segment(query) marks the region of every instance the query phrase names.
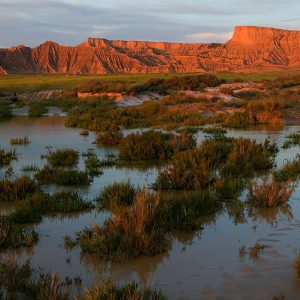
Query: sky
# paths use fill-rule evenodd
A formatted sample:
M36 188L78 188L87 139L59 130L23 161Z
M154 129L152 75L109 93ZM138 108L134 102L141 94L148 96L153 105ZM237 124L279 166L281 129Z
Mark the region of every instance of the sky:
M300 0L181 0L154 0L148 1L126 0L0 0L0 48L23 44L34 48L48 39L64 45L78 45L89 37L113 39L186 42L224 42L230 39L235 25L250 25L274 27L288 29L300 29Z

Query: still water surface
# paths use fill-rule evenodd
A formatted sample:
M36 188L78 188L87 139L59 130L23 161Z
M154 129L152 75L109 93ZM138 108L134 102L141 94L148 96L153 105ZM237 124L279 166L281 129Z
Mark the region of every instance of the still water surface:
M36 227L41 236L38 244L30 250L9 251L9 255L17 255L21 262L29 258L33 267L40 267L45 271L57 272L61 278L79 276L83 277L83 286L89 286L104 276L110 276L120 283L134 279L143 284L160 289L171 299L271 299L274 294L284 293L288 299L300 299L300 285L295 276L292 264L296 254L300 249L300 236L299 232L300 220L300 189L297 189L288 205L282 209L264 210L246 213L243 219L233 219L226 210L203 220L204 229L194 233L177 233L171 249L168 253L149 258L143 257L120 264L107 263L89 255L83 255L78 248L68 252L63 248L63 237L67 234L73 237L75 232L81 230L95 221L101 224L109 215L105 213L98 213L96 210L78 215L57 217L46 217ZM41 166L45 163L41 158L41 154L46 154L49 148L55 149L69 146L83 153L92 147L101 158L110 153L117 153L115 149L97 148L93 143L95 137L93 133L86 137L80 136L78 129L64 128L64 117L48 117L32 120L25 117L21 117L0 123L0 146L11 150L10 138L28 135L31 141L30 145L15 147L20 159L13 164L15 175L20 174L22 167L29 164ZM103 174L94 180L90 187L79 190L86 198L93 199L103 187L111 183L129 180L137 186L151 186L157 175L157 168L144 169L111 167L104 170ZM227 135L236 137L241 136L255 139L261 143L267 136L282 146L285 135L300 130L298 126L280 128L263 128L259 130L231 131ZM239 253L240 246L252 247L257 242L267 246L258 259L240 258ZM287 150L281 150L277 157L276 161L279 166L287 159L293 159L299 152L298 146ZM204 135L200 132L197 136L198 143L203 140ZM78 166L83 167L83 158ZM1 170L0 177L5 174ZM8 208L0 207L3 211Z

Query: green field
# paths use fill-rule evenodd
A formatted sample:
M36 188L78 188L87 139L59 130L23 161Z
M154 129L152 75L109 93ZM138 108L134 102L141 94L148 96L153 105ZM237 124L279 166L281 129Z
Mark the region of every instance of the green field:
M179 74L169 73L167 74L127 74L105 75L18 75L0 76L0 92L15 92L19 93L34 92L43 90L64 89L71 87L77 86L89 81L123 81L141 83L145 82L151 78L169 78L175 76L183 76L188 74ZM269 79L274 79L280 76L291 73L291 72L285 71L278 72L262 73L217 73L216 75L219 77L230 81L235 79L240 78L246 81ZM296 71L292 72L296 74Z

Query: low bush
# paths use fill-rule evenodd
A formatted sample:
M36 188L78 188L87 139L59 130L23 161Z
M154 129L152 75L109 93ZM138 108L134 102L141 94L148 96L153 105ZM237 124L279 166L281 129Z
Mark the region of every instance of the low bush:
M248 198L248 202L253 205L257 206L266 207L275 207L283 204L287 202L295 189L294 185L292 185L290 181L283 182L279 182L275 181L273 177L265 177L261 183L253 181L249 184L248 190L249 190Z
M135 196L137 191L135 189L133 185L128 181L129 182L119 183L114 183L108 186L104 187L104 188L97 198L97 200L101 208L106 208L106 209L113 206L125 206L132 205Z
M294 268L297 278L300 279L300 253L299 251L296 255L294 262Z
M160 171L155 186L159 189L182 189L186 190L201 189L209 188L217 179L232 177L246 177L252 175L254 171L270 169L274 164L274 159L278 150L276 144L272 144L267 139L263 145L249 139L240 138L236 139L228 138L222 136L206 140L200 146L193 149L177 153L173 157L169 166Z
M227 115L224 120L222 124L224 127L235 128L246 128L251 125L255 125L256 123L256 121L253 114L249 111L250 112L246 111L247 112L236 112L232 114Z
M167 298L159 291L154 290L149 288L139 288L136 282L128 283L122 286L118 286L109 279L107 280L103 280L98 284L93 286L90 290L86 290L83 296L76 297L76 300L90 300L94 299L101 300L108 300L106 299L115 300L121 299L132 300L166 300Z
M286 137L286 141L284 143L282 147L285 148L283 149L290 148L292 146L300 145L300 132L296 132L291 134Z
M6 120L11 118L13 117L12 110L9 103L10 102L2 103L1 104L2 100L0 103L0 121L2 120Z
M171 231L175 229L187 231L192 231L201 228L201 217L211 215L215 213L222 207L222 203L218 201L215 193L208 191L196 191L198 192L180 193L164 193L161 195L160 210L160 218L162 223L164 227Z
M6 167L10 165L12 161L17 160L18 158L18 157L15 150L7 151L3 149L0 146L0 168Z
M298 180L298 179L300 175L300 156L298 155L295 159L291 161L287 161L280 169L274 171L273 174L275 179L280 182L284 182L290 180L294 181Z
M28 136L23 136L25 137L17 138L11 138L10 143L12 145L26 145L30 144L30 141Z
M0 201L20 201L25 200L28 195L33 194L40 191L40 187L35 180L32 179L28 176L23 176L19 177L14 180L10 180L6 178L0 180Z
M86 151L88 152L83 154L83 156L86 157L85 161L85 165L86 171L89 175L92 178L100 175L104 173L102 172L101 168L103 167L103 161L99 159L94 151L90 149L90 150Z
M165 251L169 246L169 240L167 239L165 230L159 225L157 217L159 210L159 199L158 195L149 193L145 190L139 192L135 197L133 205L126 207L119 207L115 206L112 212L113 216L104 222L103 226L95 224L90 228L78 233L78 237L79 245L83 252L92 253L96 255L100 258L112 260L116 261L120 261L136 257L142 255L151 256Z
M43 102L33 102L29 104L29 117L35 118L40 117L45 114L48 113L48 110L45 103Z
M163 133L159 131L150 130L142 133L134 133L129 135L123 139L119 146L120 156L121 159L130 160L163 160L168 159L176 152L183 151L191 148L195 146L195 141L191 135L184 133L179 135Z
M0 289L3 293L4 299L18 299L21 294L23 299L38 300L44 299L55 300L66 300L70 298L66 288L66 283L60 282L58 276L53 273L46 273L46 274L39 272L37 276L33 277L34 270L30 268L30 264L28 260L24 264L20 265L13 259L6 259L0 258Z
M121 130L117 129L109 129L105 131L98 133L96 140L96 144L99 146L115 146L120 144L123 138L123 134L122 134Z
M10 248L29 247L33 246L38 240L38 235L36 231L27 229L25 228L21 228L14 224L9 218L4 216L0 216L0 249L3 248Z
M90 179L89 175L87 171L82 171L75 169L53 168L47 165L44 166L44 167L35 174L35 178L39 181L45 184L54 184L66 186L78 186L89 185L90 183Z
M55 151L51 152L46 155L48 162L52 167L71 167L77 165L79 158L79 152L72 149L64 148L66 149L58 149Z
M95 206L92 202L84 200L78 193L69 191L60 191L62 192L57 192L52 195L45 194L40 192L32 195L27 198L23 205L19 207L13 212L9 216L10 220L17 224L24 224L31 223L40 222L43 216L46 215L60 213L70 213L79 212L91 209Z

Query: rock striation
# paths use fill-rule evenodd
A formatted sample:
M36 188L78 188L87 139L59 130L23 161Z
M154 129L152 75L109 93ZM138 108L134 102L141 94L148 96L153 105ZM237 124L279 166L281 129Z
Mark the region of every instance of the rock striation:
M272 70L286 68L300 68L300 31L275 29L266 27L246 26L236 26L232 38L225 44L168 43L164 42L128 41L89 38L78 46L73 47L60 45L54 42L48 41L33 49L22 45L6 49L0 49L0 75L11 74L41 73L48 74L85 74L89 73L100 74L125 73L203 72L210 71L237 71Z

